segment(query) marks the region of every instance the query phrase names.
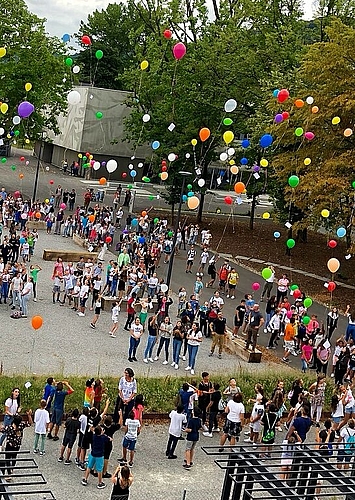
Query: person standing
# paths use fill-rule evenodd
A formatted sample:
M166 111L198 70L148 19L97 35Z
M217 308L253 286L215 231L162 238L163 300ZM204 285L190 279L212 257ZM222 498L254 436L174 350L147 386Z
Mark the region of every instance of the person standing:
M170 365L176 369L180 368L179 367L179 362L180 354L184 337L185 330L182 324L181 320L178 320L174 328L173 329L173 361Z
M70 458L73 446L76 440L79 431L82 423L78 421L79 415L79 410L75 408L72 412L70 417L66 420L65 425L65 432L62 443L60 451L60 455L57 462L63 462L65 449L67 448L66 458L64 462L65 465L70 465L72 462Z
M187 345L189 357L188 365L185 369L185 371L190 371L192 376L195 374L195 369L194 371L196 359L199 347L203 339L202 333L199 329L199 324L194 322L191 328L188 332L186 337L187 341Z
M129 348L128 361L132 362L134 361L138 361L136 357L136 352L140 342L142 336L144 331L143 326L140 322L140 318L136 317L134 322L131 326L130 331L130 339Z
M41 399L40 406L35 412L34 417L35 430L34 447L33 453L39 453L42 457L45 453L44 449L45 447L45 439L49 424L50 418L48 410L46 410L47 402L45 399ZM39 447L37 446L39 442Z
M183 466L184 470L189 470L193 463L194 453L196 445L199 439L199 431L201 428L200 410L197 407L193 412L192 418L189 418L186 429L185 430L187 434L186 439L185 462Z
M154 359L154 361L158 361L163 345L165 349L165 359L163 362L164 365L168 364L169 358L169 350L170 342L173 331L173 325L171 324L169 316L165 316L164 321L160 324L159 331L160 337L158 351L157 349L157 354Z
M209 354L210 358L212 356L217 345L219 350L218 356L220 360L221 358L227 332L226 325L226 320L223 316L223 312L219 312L217 318L210 323L210 327L212 335L212 341L211 350Z
M157 316L155 313L148 321L148 337L146 347L144 354L144 360L143 358L144 363L148 363L148 361L153 362L154 362L153 358L152 357L153 348L157 341L158 329L157 320Z
M15 415L21 412L20 401L20 390L18 387L14 387L11 392L11 396L5 400L4 422L3 423L4 427L10 426L14 419ZM0 447L7 436L3 433L0 438Z
M130 328L134 318L135 312L134 306L136 301L137 296L135 292L132 292L131 296L128 298L127 303L127 318L126 323L124 327L124 330L129 331Z
M169 438L167 444L166 452L165 453L168 459L176 459L175 450L182 433L183 425L187 423L186 415L183 413L184 409L184 405L178 405L176 409L171 411L169 415L170 420L169 433Z
M283 274L281 278L278 280L277 293L277 304L280 304L286 296L288 288L289 282L288 277L287 279L287 274Z
M43 270L42 269L39 265L31 265L30 268L30 275L33 280L33 301L36 302L37 302L37 291L38 273Z
M219 432L220 430L218 426L218 422L217 417L219 409L218 407L221 399L220 385L217 383L213 383L213 390L210 394L210 401L206 409L209 415L208 426L208 431L203 432L203 436L213 438L213 432Z
M5 445L6 457L5 462L7 466L7 472L8 476L12 476L13 470L14 466L15 468L17 455L22 443L24 429L31 426L33 422L32 419L32 410L28 410L26 413L28 418L28 422L24 422L21 415L15 415L13 421L10 425L6 426L3 431L6 438L6 447ZM11 481L11 478L7 478L7 481ZM3 472L4 475L4 469Z
M21 295L21 308L22 316L23 318L27 318L28 312L28 303L33 293L33 278L29 277L22 290Z
M63 192L61 185L58 185L55 192L55 208L58 208L60 205L61 200L62 196L62 192Z
M268 266L268 267L271 271L271 276L265 280L264 287L261 296L260 301L262 302L264 298L265 295L265 293L268 301L270 297L273 287L273 285L275 277L275 271L273 266L271 265Z
M105 443L113 439L105 434L104 433L104 429L98 425L94 429L91 450L89 454L88 460L88 464L85 472L84 477L81 482L82 486L87 486L88 482L88 478L92 470L96 470L98 475L98 481L97 488L102 489L106 487L106 484L102 480L103 471L104 463L104 453Z
M49 431L47 437L49 439L53 439L53 441L59 440L58 433L60 425L61 425L64 411L64 403L66 396L72 394L74 390L67 381L57 383L53 398L54 398L53 407L53 411L51 419L51 423L49 425ZM52 430L54 426L54 436L52 436ZM67 390L63 390L64 386L66 386Z
M133 476L129 467L126 465L123 466L119 465L116 469L112 477L111 481L113 484L112 492L111 495L110 500L129 500L129 489L133 482Z
M260 328L264 323L264 318L260 312L258 304L254 304L247 317L247 327L246 331L247 335L245 350L249 350L249 345L252 344L252 351L255 351L256 346L257 342L257 336Z
M194 248L194 245L192 244L187 252L186 271L184 272L188 273L192 273L192 271L191 270L194 263L194 259L196 255L196 252Z
M333 307L331 311L328 313L327 318L327 337L330 342L331 338L338 325L339 313L337 307Z
M238 337L238 334L239 330L242 326L244 321L244 317L246 312L246 307L245 303L246 303L245 299L241 299L240 304L236 307L235 312L234 321L234 325L233 336Z
M213 391L213 385L210 380L208 372L202 372L202 379L198 387L198 408L200 409L203 429L204 431L208 431L207 422L207 408L210 402L210 396Z
M118 328L118 320L120 312L120 305L122 301L121 299L118 303L118 301L114 301L112 309L111 314L112 325L110 330L109 333L112 338L115 338L116 336L115 334Z
M243 402L243 397L242 393L236 393L233 397L227 404L225 411L227 415L225 424L223 429L223 433L220 440L220 445L219 452L224 451L223 447L228 437L230 440L230 444L235 446L236 440L239 441L239 437L244 423L245 408Z

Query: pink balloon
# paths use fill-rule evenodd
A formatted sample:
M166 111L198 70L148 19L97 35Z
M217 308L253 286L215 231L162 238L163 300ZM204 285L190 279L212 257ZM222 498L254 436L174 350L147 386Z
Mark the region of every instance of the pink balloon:
M292 318L293 315L292 311L287 311L286 315L288 319Z
M312 132L306 132L304 135L306 139L311 140L313 140L315 136L316 135Z
M256 291L260 288L260 284L258 282L254 282L252 285L252 289L255 291Z
M182 42L178 42L173 48L173 54L175 58L175 59L179 60L183 58L185 56L186 52L186 47Z
M66 204L65 203L61 203L60 206L61 209L64 210L66 209Z

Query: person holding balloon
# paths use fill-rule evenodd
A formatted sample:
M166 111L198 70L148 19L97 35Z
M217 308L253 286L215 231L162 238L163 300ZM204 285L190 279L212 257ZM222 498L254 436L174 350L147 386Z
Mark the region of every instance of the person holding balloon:
M289 281L286 273L285 272L279 280L278 279L277 290L277 303L280 304L280 303L284 298L286 296L289 284Z
M266 293L267 300L269 300L271 295L272 290L275 277L275 271L273 266L269 265L268 267L263 269L262 274L262 276L265 280L264 287L261 296L260 301L262 302L264 298L264 297Z

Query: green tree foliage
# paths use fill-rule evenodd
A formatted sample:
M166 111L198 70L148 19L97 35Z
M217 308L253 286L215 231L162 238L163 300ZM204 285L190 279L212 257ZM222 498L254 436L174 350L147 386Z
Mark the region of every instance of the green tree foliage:
M9 105L8 113L0 115L0 124L7 131L19 129L21 141L26 135L29 139L36 138L44 126L57 132L57 115L66 109L66 92L70 86L70 82L65 79L64 46L57 38L48 36L45 31L44 20L29 12L23 0L8 0L0 4L0 47L6 48L6 55L0 59L0 101ZM17 113L17 105L27 98L35 107L35 111L29 118L24 120L17 126L13 125L12 119ZM32 89L26 94L25 83L32 83Z

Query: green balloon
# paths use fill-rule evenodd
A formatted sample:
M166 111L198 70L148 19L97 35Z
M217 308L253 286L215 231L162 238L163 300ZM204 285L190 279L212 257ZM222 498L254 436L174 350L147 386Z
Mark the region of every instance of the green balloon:
M142 178L143 182L149 183L150 182L150 178L145 176Z
M270 278L272 275L272 270L269 268L264 268L261 273L262 277L266 280Z
M95 54L95 56L98 60L102 59L103 55L103 51L101 50L97 50Z
M90 166L88 165L90 164L86 163L82 165L84 169L88 168Z
M297 127L295 130L295 135L298 137L302 136L304 132L304 131L302 127Z
M290 249L292 249L295 245L296 243L294 239L288 239L286 243L287 247Z
M20 131L19 130L15 130L14 134L17 138L20 134Z
M152 201L154 200L154 195L149 195L149 200Z
M352 184L352 188L355 189L355 181L353 181Z
M169 237L172 237L173 236L173 232L171 231L169 231L168 234Z
M98 119L102 119L103 117L103 113L101 111L97 111L96 114L96 118Z
M84 156L82 158L83 162L86 162L87 158L88 157Z
M309 316L304 316L302 319L302 321L304 325L308 325L309 324L311 320Z
M290 287L291 290L294 291L300 287L296 284L292 284Z
M1 160L2 163L6 163L7 160L4 156Z
M133 185L131 184L130 183L127 187L129 190L133 188Z
M65 64L70 67L71 66L73 65L73 59L71 57L67 57L65 60Z
M192 186L193 185L189 184L188 183L187 188L190 192L192 190Z
M311 307L313 303L312 299L308 297L304 299L304 306L307 308Z
M298 186L299 182L299 177L295 175L293 175L289 177L288 182L290 186L290 187L294 188Z
M159 222L159 218L154 218L154 222L153 220L154 224L157 224Z
M16 170L16 166L14 165L11 166L12 171L15 171Z
M233 124L233 120L230 118L226 118L223 120L223 124L227 126L229 126Z

